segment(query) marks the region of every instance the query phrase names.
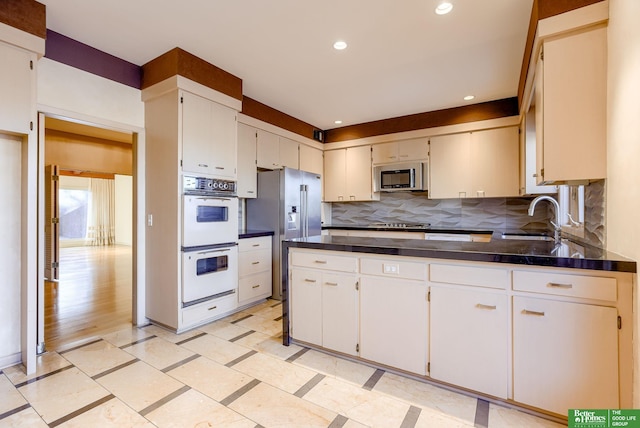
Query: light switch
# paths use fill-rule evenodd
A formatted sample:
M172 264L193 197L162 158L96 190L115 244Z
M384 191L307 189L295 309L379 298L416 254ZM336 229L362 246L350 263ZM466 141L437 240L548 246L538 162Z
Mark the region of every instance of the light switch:
M152 214L148 214L147 224L150 228L153 224L153 216Z

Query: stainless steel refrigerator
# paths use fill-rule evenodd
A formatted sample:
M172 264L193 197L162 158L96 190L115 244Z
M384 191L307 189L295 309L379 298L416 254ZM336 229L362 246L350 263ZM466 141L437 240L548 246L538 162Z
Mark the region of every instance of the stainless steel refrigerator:
M321 234L321 175L290 168L279 170L258 172L258 197L254 199L248 199L246 208L247 230L274 230L274 235L272 244L273 254L272 262L273 270L273 298L282 299L282 283L284 274L281 270L281 256L282 252L281 243L283 239L302 238Z

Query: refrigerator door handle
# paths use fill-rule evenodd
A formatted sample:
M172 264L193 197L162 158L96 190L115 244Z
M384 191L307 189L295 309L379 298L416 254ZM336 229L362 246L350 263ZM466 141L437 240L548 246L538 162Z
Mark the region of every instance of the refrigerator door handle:
M307 185L302 184L300 187L300 203L301 207L300 224L300 232L302 238L308 238L308 210L307 189Z

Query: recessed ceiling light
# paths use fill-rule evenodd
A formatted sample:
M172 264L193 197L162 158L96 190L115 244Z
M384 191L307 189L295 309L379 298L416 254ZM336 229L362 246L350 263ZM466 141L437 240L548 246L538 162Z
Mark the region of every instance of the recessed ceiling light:
M343 41L336 41L333 46L335 50L343 50L347 47L347 43Z
M465 101L469 101L474 99L476 97L473 95L468 95L463 98Z
M443 15L448 13L451 12L452 8L453 8L453 4L445 1L445 2L440 3L437 7L436 6L435 13L439 15Z
M343 120L335 120L334 123L339 125L340 124L344 123L341 121Z

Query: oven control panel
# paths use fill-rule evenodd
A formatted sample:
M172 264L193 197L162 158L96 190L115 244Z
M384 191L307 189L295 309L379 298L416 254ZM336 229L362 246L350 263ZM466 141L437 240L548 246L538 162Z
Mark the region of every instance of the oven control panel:
M185 194L223 194L231 196L236 196L236 182L234 181L200 177L184 176L183 179L183 190Z

